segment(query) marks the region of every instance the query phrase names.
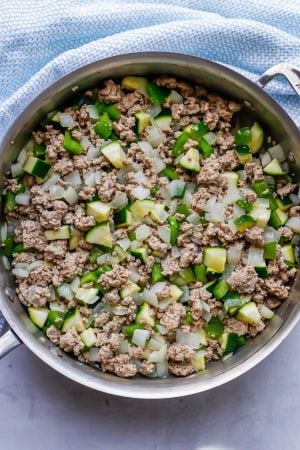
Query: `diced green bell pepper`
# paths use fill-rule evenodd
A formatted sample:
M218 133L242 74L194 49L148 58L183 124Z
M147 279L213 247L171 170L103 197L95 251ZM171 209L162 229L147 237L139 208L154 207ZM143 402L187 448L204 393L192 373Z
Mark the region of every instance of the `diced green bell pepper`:
M172 149L172 155L176 157L177 156L181 154L183 150L184 144L188 141L189 137L190 137L188 132L183 131L177 139Z
M224 325L223 324L218 316L213 316L210 320L206 329L206 332L208 336L214 339L219 338L222 334L224 329Z
M96 124L94 128L96 133L101 137L104 139L108 139L110 137L112 130L112 122L107 112L104 112L97 123Z
M162 175L167 177L171 180L175 180L179 179L179 175L173 167L167 166L161 173Z
M169 216L168 218L168 222L170 226L170 241L171 245L176 245L178 236L179 236L179 224L177 218L174 216Z
M63 147L67 150L74 154L78 155L83 153L83 146L78 142L74 139L73 139L70 131L66 129L63 142Z
M154 285L156 283L163 280L164 279L164 275L162 273L161 269L161 265L159 262L155 262L153 266L152 265L151 276L151 280Z

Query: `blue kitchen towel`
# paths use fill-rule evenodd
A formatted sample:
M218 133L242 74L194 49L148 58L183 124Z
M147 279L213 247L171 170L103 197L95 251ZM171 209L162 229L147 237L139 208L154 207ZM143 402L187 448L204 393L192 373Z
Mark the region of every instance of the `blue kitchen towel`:
M269 0L265 3L261 0L226 0L116 0L53 0L49 3L45 0L0 0L0 139L15 118L36 95L59 78L74 69L102 58L123 53L142 51L158 51L181 52L210 59L226 65L254 80L270 66L283 62L288 62L300 66L300 0ZM300 121L299 99L284 80L276 80L271 83L268 89L299 125Z

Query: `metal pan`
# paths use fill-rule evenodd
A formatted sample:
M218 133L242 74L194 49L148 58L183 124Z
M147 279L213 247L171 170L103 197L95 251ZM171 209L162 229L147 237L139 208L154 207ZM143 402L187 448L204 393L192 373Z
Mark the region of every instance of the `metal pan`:
M300 73L293 65L281 64L270 69L258 79L256 84L231 70L210 61L180 54L152 52L128 54L99 61L74 71L48 88L33 101L16 120L0 144L0 161L2 186L4 174L30 135L30 131L46 113L53 110L68 97L72 94L72 86L78 86L82 89L98 85L104 79L110 77L117 78L127 75L142 75L169 74L199 83L230 98L245 102L250 115L254 115L283 147L291 164L296 181L300 181L300 132L287 113L262 89L274 76L281 75L286 77L296 92L300 95ZM299 293L300 289L300 276L298 275L288 300L282 306L263 332L225 362L210 363L205 371L185 378L149 379L145 378L123 379L100 371L81 363L67 354L60 356L58 350L30 320L15 295L13 281L10 272L0 268L0 308L7 322L6 330L0 339L0 358L21 343L25 344L34 354L55 370L75 381L96 390L127 397L152 399L178 397L201 392L223 384L235 378L255 366L275 349L289 333L296 324L300 315Z

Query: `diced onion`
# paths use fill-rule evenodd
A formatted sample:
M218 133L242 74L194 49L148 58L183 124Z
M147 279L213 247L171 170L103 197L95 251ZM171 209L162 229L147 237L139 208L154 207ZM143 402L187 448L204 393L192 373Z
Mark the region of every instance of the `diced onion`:
M58 115L60 124L62 127L69 128L73 128L75 125L74 119L70 113L59 113Z
M89 171L84 177L84 183L85 185L90 187L94 187L96 186L95 179L95 171Z
M154 126L148 126L147 129L147 136L148 140L152 146L154 148L158 147L163 141L164 137L159 128L160 127Z
M161 240L166 243L169 244L170 242L170 227L166 225L162 226L160 226L157 228L158 234Z
M250 247L248 253L248 255L246 261L246 265L255 267L264 266L265 264L264 258L263 255L264 252L263 249L254 247Z
M150 143L151 142L145 141L139 141L138 144L141 149L144 153L145 155L151 158L157 157L158 155L156 151L155 151Z
M151 291L155 293L156 294L162 291L165 287L166 286L166 282L164 281L162 281L160 282L155 283L151 288Z
M99 119L99 114L97 109L95 105L86 105L86 107L87 107L90 119L96 121Z
M112 308L112 311L115 315L120 316L126 315L128 311L128 308L124 306L120 305L117 305Z
M35 260L37 261L34 261L30 264L28 264L28 269L26 269L30 272L32 271L43 264L44 263L40 260Z
M9 270L10 268L10 264L9 260L7 256L3 255L2 257L1 255L1 260L3 265L6 270Z
M0 238L1 242L5 241L7 237L7 233L8 229L7 224L5 221L1 226L0 231Z
M131 242L130 247L132 250L133 250L139 247L140 246L140 242L137 240L135 240Z
M64 193L63 197L70 205L74 205L78 200L78 195L74 188L70 186Z
M255 207L268 209L270 204L269 199L265 198L257 198L256 202L255 203Z
M148 330L136 329L133 334L132 338L132 342L143 349L144 349L146 345L146 341L149 339L150 333Z
M158 301L156 293L151 289L149 290L145 288L142 293L142 296L144 300L145 301L151 305L155 307L159 306L158 305Z
M183 192L183 191L185 187L185 182L182 180L173 180L169 183L168 188L170 193L172 197L179 196L180 193Z
M99 360L98 356L99 350L99 348L95 347L93 348L91 348L87 353L87 357L89 361L94 362L98 361Z
M163 326L164 325L156 324L156 327L158 331L161 335L164 335L168 333L168 329Z
M124 251L128 250L129 246L130 248L131 240L130 242L129 238L124 238L122 239L121 239L117 241L116 240L116 244L118 244Z
M48 180L47 180L40 186L42 190L46 192L47 191L53 186L57 183L60 178L60 175L58 173L54 172L50 177Z
M166 168L166 164L158 157L154 157L152 161L154 166L155 173L157 174L159 173Z
M71 288L70 284L66 283L64 283L57 287L57 290L60 296L68 300L72 300L74 296L74 294Z
M277 159L279 163L284 161L286 159L284 151L282 147L278 144L268 149L268 151L270 154L273 160L275 158Z
M270 242L278 242L281 236L280 232L277 230L271 227L266 227L264 230L263 239L264 237L264 243L266 244Z
M212 132L209 132L207 133L202 137L209 143L207 144L214 145L217 139L217 138L216 134Z
M171 249L171 256L174 258L179 258L181 254L181 253L177 246L173 246Z
M63 177L64 181L69 183L74 187L82 184L82 182L79 171L77 170L76 170L68 174Z
M142 187L143 186L138 186L134 188L133 188L131 192L131 193L135 198L139 200L143 200L150 196L150 189Z
M74 278L70 284L70 287L73 292L77 291L75 290L80 287L80 279L81 278L77 277L75 278Z
M158 335L154 335L150 340L148 344L149 348L153 349L154 350L158 350L165 344L165 340L162 336Z
M65 193L65 189L61 186L57 185L53 185L55 186L51 186L51 187L49 190L50 198L53 200L59 199L63 198Z
M25 163L27 159L28 155L27 149L23 148L25 149L22 149L18 156L17 161L23 166Z
M263 304L258 304L258 309L260 313L263 318L269 320L273 318L274 314L274 312L265 305Z
M267 153L265 153L260 156L262 165L264 167L271 162L271 158L269 154L270 153L265 152Z
M109 204L110 207L114 209L121 209L127 205L128 203L128 198L126 194L124 193L120 193L122 194L117 194Z
M101 265L102 264L113 264L117 262L116 258L114 257L109 253L101 255L97 259L97 264Z
M193 212L186 218L187 222L194 224L195 225L196 225L200 223L200 218L199 214L198 214L194 212Z
M179 329L177 330L176 331L176 343L186 345L192 349L199 349L201 342L201 337L199 333L189 332L185 332Z
M239 179L242 181L246 181L247 179L247 172L244 170L241 170L237 171L238 176L239 174Z
M91 142L89 140L87 136L84 136L80 141L80 143L84 149L86 149L90 147L91 146Z
M293 232L297 234L300 234L300 218L298 217L293 217L289 218L285 225L286 226L292 229Z
M206 220L210 222L224 222L225 214L225 208L223 204L221 203L216 202L210 212L206 212L205 215Z
M187 302L189 299L189 290L188 286L181 286L180 288L183 292L183 294L181 298L180 297L180 302L183 303Z
M12 271L12 272L16 277L21 278L27 278L29 276L29 272L26 270L22 268L14 268Z
M227 252L227 258L228 264L236 265L239 263L242 253L242 248L240 247L234 246L230 246Z
M100 155L100 149L97 148L91 145L88 150L86 155L88 160L92 160L98 158Z
M136 239L140 241L141 241L145 239L151 235L152 233L151 228L148 226L144 224L139 226L135 229Z
M122 354L127 353L131 354L130 353L130 345L128 341L129 340L123 340L118 349L118 352Z
M173 90L171 90L171 92L167 99L168 103L171 104L179 104L183 103L183 98L177 91Z
M140 184L142 184L144 182L148 182L149 180L141 170L140 172L134 173L134 175L133 176L136 181Z
M23 170L23 164L19 162L15 162L17 163L12 164L10 170L11 168L11 173L13 178L17 178L18 176L22 174Z
M151 105L149 109L149 113L152 118L156 117L161 111L161 106L159 105Z
M229 219L227 223L228 226L230 230L233 234L236 234L237 232L238 231L233 219Z
M27 206L30 204L30 192L28 191L23 192L25 193L20 193L16 195L15 200L17 204Z
M158 378L166 378L168 375L168 364L166 360L161 362L160 362L156 364L156 374Z
M231 275L234 270L235 266L234 267L233 263L229 263L231 264L225 264L225 268L223 273L221 277L222 280L227 280Z
M235 202L241 198L241 196L240 192L238 188L232 184L229 184L228 187L227 191L223 199L223 203L226 205L230 205L235 203Z
M140 279L140 277L139 273L136 272L132 270L129 276L129 278L133 283L137 283Z
M155 350L152 352L150 354L148 358L148 362L159 363L165 361L167 356L167 345L165 344L163 344L160 348L159 350Z
M297 196L299 195L294 194L290 194L289 197L291 201L292 201L294 205L299 205L300 201L299 197Z

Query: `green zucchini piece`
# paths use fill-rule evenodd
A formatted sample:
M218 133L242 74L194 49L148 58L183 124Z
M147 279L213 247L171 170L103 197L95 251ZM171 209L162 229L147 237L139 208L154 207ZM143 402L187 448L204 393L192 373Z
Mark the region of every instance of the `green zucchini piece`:
M44 233L46 239L49 240L58 240L69 239L71 236L71 229L70 225L64 225L62 226L56 230L46 230Z
M80 287L75 290L75 297L79 300L85 304L90 305L92 305L98 301L100 297L99 296L99 289L95 288L86 288Z
M123 299L127 296L129 296L140 291L141 288L135 283L134 284L131 280L127 280L127 281L124 287L120 289L120 295L121 299Z
M63 321L63 313L59 312L60 311L51 310L48 314L45 326L45 328L48 328L53 325L57 328L59 329L62 327Z
M277 228L284 226L288 219L288 215L285 212L278 208L278 209L272 212L270 217L269 224L274 227Z
M155 204L155 200L149 200L145 199L147 200L137 200L131 204L130 208L129 209L133 216L133 218L139 221L149 214Z
M143 112L139 112L134 115L136 120L136 131L139 136L143 131L150 123L150 114Z
M140 90L142 89L145 90L148 83L147 79L143 77L127 76L122 79L121 84L121 88L129 91Z
M252 216L248 215L243 215L238 218L234 220L234 222L238 231L242 232L242 233L253 226L256 222L254 218Z
M294 249L292 244L286 244L281 247L281 252L283 257L285 261L291 264L295 264L296 260L295 259Z
M226 249L219 247L208 247L204 249L203 264L208 268L206 269L210 272L219 273L223 273L225 268L226 260Z
M239 176L236 172L228 171L226 171L221 174L221 177L226 179L228 184L231 184L235 186L238 186Z
M233 353L237 346L237 341L238 335L235 333L223 333L219 340L222 350L223 348L224 354Z
M172 120L172 114L170 109L163 109L154 119L154 120L159 128L162 130L166 130L170 128Z
M106 247L111 248L113 244L112 236L109 225L108 223L102 223L95 226L90 230L86 233L85 238L86 242L99 245Z
M219 300L220 299L221 299L228 293L229 289L228 282L227 284L226 280L220 280L214 288L213 293L214 297Z
M120 169L123 167L125 159L126 159L126 155L119 142L112 142L101 147L101 151L102 153L109 161L115 168Z
M16 202L15 200L16 194L9 190L7 190L5 194L5 207L8 211L12 211L15 207L16 206Z
M184 168L191 171L199 172L200 170L200 156L199 151L195 148L191 148L182 156L179 162L179 165Z
M279 208L280 209L283 211L287 211L293 204L292 200L288 197L282 198L282 199L278 197L275 200L277 207L275 209Z
M179 275L180 275L182 279L184 279L187 284L195 282L196 280L195 276L193 272L192 268L188 267L187 268L183 268L179 270Z
M107 221L109 217L111 211L111 207L107 204L97 200L98 201L93 201L86 204L86 214L89 216L93 216L98 223L100 222Z
M114 223L117 229L119 228L126 227L132 224L132 215L130 211L127 206L114 214Z
M123 330L122 330L125 335L126 336L130 338L132 337L134 332L136 329L140 329L144 330L145 329L143 325L136 323L129 325L124 327Z
M275 158L268 164L263 168L263 171L265 174L275 176L282 175L284 172L277 159Z
M273 242L268 242L268 243L264 245L264 258L267 259L272 259L270 260L276 259L277 242L275 241Z
M258 152L262 146L263 145L264 137L264 133L260 125L256 122L255 122L251 128L251 142L247 143L250 149L252 154L254 154Z
M147 261L148 255L148 248L146 247L140 247L133 250L130 250L130 254L138 258L144 263L148 262Z
M252 153L251 153L248 145L243 145L241 146L236 146L235 148L235 152L240 163L240 164L244 165L252 159Z
M261 316L257 307L255 303L250 301L243 305L238 311L236 316L237 320L253 325L257 325L260 320L261 320Z
M169 296L172 301L175 302L179 301L183 294L183 292L177 285L173 284L169 286L170 288L170 292Z
M80 334L80 337L86 348L90 348L94 346L95 345L97 341L97 337L95 333L92 329L93 328L89 328L85 330Z
M51 167L51 165L44 161L33 156L29 156L23 168L24 171L34 176L44 179L47 175Z
M203 282L201 283L206 283L207 281L206 272L206 268L204 264L196 264L198 265L194 265L193 268L194 273L197 280L198 281Z
M40 328L43 328L47 320L48 315L49 313L49 309L45 308L42 308L28 307L28 313L31 320L34 324Z

